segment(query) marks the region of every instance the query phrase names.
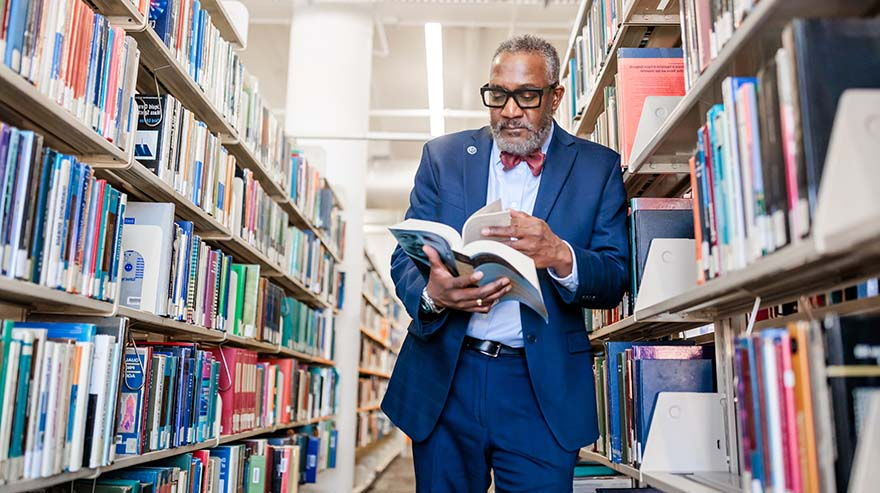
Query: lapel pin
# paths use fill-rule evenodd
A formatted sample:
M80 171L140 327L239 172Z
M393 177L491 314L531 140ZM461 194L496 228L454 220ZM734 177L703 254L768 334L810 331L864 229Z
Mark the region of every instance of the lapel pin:
M471 155L475 155L477 152L477 148L474 146L470 146L466 148L467 152L467 153Z

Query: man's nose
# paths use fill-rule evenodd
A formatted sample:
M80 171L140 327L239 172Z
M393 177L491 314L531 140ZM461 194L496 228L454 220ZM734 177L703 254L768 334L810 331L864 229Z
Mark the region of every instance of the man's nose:
M516 102L514 97L510 96L502 111L502 116L512 119L521 117L523 114L522 110Z

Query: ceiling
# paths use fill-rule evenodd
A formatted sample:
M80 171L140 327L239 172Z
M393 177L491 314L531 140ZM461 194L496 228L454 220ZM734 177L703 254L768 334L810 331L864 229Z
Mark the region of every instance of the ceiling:
M299 5L358 8L374 17L374 54L372 71L370 132L406 133L417 140L370 141L367 177L367 210L365 233L388 240L386 226L399 221L408 205L408 197L425 138L429 131L427 77L424 26L425 22L441 22L443 30L444 101L446 109L445 128L447 133L486 125L488 116L479 100L478 88L486 82L491 57L499 43L514 34L531 33L544 37L553 43L560 52L564 51L578 6L578 0L315 0L305 2L290 0L245 0L250 16L248 48L242 55L249 70L260 78L267 101L276 108L284 108L287 80L286 65L276 61L287 59L290 19Z

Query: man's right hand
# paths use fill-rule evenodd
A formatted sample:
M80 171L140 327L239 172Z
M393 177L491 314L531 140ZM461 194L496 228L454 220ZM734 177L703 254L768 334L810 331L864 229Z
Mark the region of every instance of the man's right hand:
M476 284L484 277L480 271L467 276L453 276L442 262L438 253L432 247L425 245L423 249L431 264L430 274L427 286L427 293L438 307L477 313L488 313L494 303L511 290L509 278L503 277L481 287Z

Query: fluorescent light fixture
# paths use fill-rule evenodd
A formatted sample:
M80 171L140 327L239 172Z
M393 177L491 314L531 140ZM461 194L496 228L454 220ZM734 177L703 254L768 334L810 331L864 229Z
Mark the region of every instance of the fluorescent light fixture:
M435 137L445 134L444 109L443 54L442 49L442 28L440 23L425 23L425 30L426 61L427 69L428 101L430 117L430 134Z

